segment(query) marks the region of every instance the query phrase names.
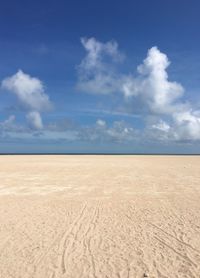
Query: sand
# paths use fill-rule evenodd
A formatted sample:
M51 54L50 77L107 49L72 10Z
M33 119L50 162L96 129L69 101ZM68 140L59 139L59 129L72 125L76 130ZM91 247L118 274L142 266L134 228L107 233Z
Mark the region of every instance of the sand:
M41 278L96 278L100 277L104 278L165 277L200 277L200 156L0 156L0 277L5 278Z

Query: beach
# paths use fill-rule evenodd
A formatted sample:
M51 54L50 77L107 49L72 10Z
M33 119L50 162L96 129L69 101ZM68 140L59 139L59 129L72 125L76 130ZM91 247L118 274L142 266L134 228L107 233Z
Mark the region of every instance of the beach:
M157 277L161 278L188 277L200 277L200 156L151 155L1 155L0 161L0 278L7 278L122 278Z

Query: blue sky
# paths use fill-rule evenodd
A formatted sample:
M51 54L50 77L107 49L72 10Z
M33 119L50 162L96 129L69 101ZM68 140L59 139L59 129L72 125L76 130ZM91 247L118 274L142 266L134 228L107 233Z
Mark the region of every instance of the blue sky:
M199 34L200 24L199 13L200 1L65 1L8 1L1 3L0 14L0 152L145 152L200 153L200 39Z

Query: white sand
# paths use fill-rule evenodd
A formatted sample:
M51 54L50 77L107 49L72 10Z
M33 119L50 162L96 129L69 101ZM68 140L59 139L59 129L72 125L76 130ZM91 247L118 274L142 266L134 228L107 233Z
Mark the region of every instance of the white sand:
M0 278L27 278L65 278L107 278L127 278L144 277L145 272L149 277L169 278L180 277L200 277L200 156L190 156L0 156Z

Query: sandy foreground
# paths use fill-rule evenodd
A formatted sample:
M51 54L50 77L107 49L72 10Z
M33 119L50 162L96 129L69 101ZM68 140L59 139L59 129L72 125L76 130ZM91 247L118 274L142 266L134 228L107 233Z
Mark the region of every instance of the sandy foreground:
M96 278L100 277L104 278L165 277L200 277L200 156L59 156L0 156L0 277L25 278L39 277L46 278Z

